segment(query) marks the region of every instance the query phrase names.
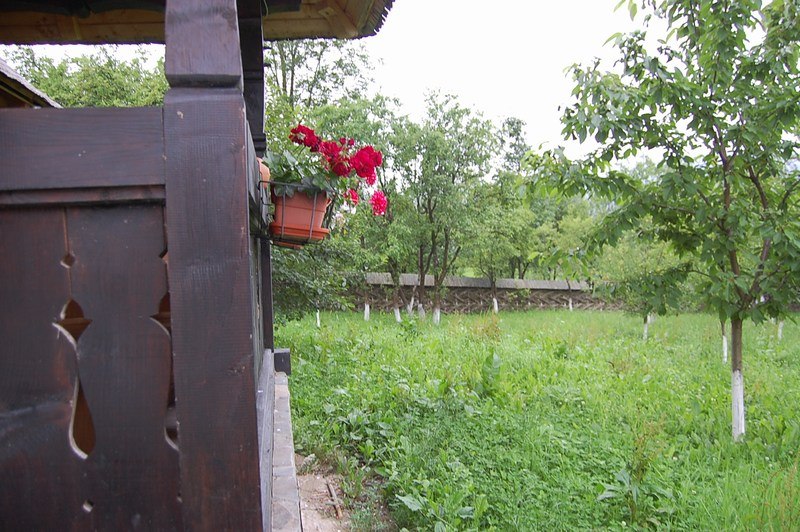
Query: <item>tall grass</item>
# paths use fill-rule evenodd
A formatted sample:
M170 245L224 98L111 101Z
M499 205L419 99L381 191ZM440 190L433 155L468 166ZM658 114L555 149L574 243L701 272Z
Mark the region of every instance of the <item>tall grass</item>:
M744 444L730 442L730 368L722 364L718 321L704 314L659 318L650 327L650 340L641 341L641 320L618 313L542 311L491 316L445 316L440 327L418 322L395 324L392 316L376 316L368 323L351 314L323 314L321 330L311 320L289 324L278 331L278 342L292 349L294 374L291 378L296 444L300 451L330 458L346 456L354 477L372 476L382 480L383 494L400 526L424 529L552 530L641 528L710 529L779 529L798 515L797 455L800 448L800 363L797 326L787 322L782 342L777 342L775 325L748 326L743 337L748 432Z

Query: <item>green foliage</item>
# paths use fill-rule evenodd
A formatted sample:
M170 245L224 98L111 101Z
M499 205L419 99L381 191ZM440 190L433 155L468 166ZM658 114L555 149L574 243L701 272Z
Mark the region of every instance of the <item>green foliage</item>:
M422 321L394 324L391 316L375 313L367 324L356 315L325 313L321 330L310 320L290 323L278 330L278 342L291 348L295 359L291 384L295 442L299 452L312 453L336 464L337 456L346 456L352 482L363 476L368 487L377 481L398 525L409 529L496 530L617 530L625 527L706 530L789 530L797 508L796 450L800 447L799 403L800 331L793 322L786 325L784 342L775 343L773 327L747 325L745 347L753 354L749 380L750 437L741 446L730 442L726 401L730 375L718 361L719 323L710 315L667 316L651 324L651 342L640 342L640 320L616 312L536 312L486 316L445 316L441 328ZM597 500L608 488L614 495Z
M353 303L348 288L356 284L361 280L350 274L342 272L342 264L347 260L346 251L337 245L336 238L331 238L320 244L306 246L301 249L288 249L272 246L273 298L276 323L284 323L288 320L299 319L305 314L319 308L336 309L351 308Z
M352 99L364 96L367 87L372 79L371 75L372 65L363 43L358 41L327 39L275 40L265 48L265 59L267 88L271 97L281 100L281 104L301 113L343 99Z
M9 53L9 60L22 76L64 107L125 107L162 105L165 93L168 87L164 73L164 59L159 59L153 69L147 67L147 54L141 47L134 58L129 60L118 59L114 46L99 47L93 53L59 61L36 53L32 47L18 47Z
M759 2L746 1L721 4L683 0L643 1L646 22L655 17L664 20L670 33L653 48L644 31L615 36L620 71L603 71L598 62L586 67L572 67L574 103L564 111L564 135L582 142L592 136L598 146L588 157L576 162L568 160L562 150L530 155L526 161L539 187L556 189L569 195L591 194L617 202L614 210L605 218L594 237L595 248L615 241L647 220L657 238L670 242L678 254L692 258L693 268L705 277L706 298L722 315L738 319L751 318L757 321L785 311L797 288L800 259L800 240L794 237L797 217L798 149L797 137L800 109L795 104L799 79L798 9L795 3L773 3L761 11ZM647 149L659 149L663 155L656 172L645 178L633 170L612 166L612 162L621 161ZM763 37L756 34L762 19L766 22Z

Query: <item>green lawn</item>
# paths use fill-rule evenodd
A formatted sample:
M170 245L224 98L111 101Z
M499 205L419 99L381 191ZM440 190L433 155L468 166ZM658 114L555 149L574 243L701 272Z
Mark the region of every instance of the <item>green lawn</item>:
M659 527L683 530L785 530L800 527L800 480L797 469L800 440L800 327L788 321L780 343L773 324L745 326L744 364L747 435L744 444L730 443L730 369L722 363L718 321L709 315L692 315L658 318L650 327L650 341L642 342L641 319L614 312L543 311L492 316L444 316L440 328L426 323L395 324L390 315L376 315L366 324L358 314L323 314L321 330L310 319L280 328L277 343L293 349L292 408L297 451L339 464L351 501L359 498L364 481L380 477L383 494L399 527L428 530L573 530Z

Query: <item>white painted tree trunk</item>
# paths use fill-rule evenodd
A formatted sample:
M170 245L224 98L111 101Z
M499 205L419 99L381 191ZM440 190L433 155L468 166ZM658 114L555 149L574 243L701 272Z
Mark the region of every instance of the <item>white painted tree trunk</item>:
M496 297L494 297L492 298L493 308L493 313L498 315L499 309L498 301Z
M364 321L369 321L370 319L370 304L365 302L364 307Z
M401 312L399 307L394 307L394 313L395 319L397 323L402 323L402 319Z
M784 321L785 320L781 320L778 322L777 337L778 341L781 341L783 337Z
M569 305L569 311L572 312L573 310L573 301L571 297L570 297L568 301Z
M739 441L745 433L744 389L743 376L741 371L737 370L732 372L732 433L734 441Z
M436 325L440 325L441 313L440 309L437 305L433 310L433 323Z
M728 360L728 342L729 344L728 336L726 332L725 320L720 320L721 332L722 343L723 361L724 364L727 364Z
M727 335L723 334L722 337L722 341L723 363L727 365L728 359L728 340Z
M643 338L642 336L643 341L647 341L649 336L649 326L651 322L651 318L649 314L644 318L643 331Z
M732 431L733 441L738 442L742 440L745 433L745 420L744 389L742 355L742 334L743 324L741 319L731 319L731 368L732 376L731 385Z
M320 309L316 309L316 327L319 328L321 327L320 313Z
M411 299L406 308L407 308L407 312L409 316L413 315L415 299L413 295L412 295Z
M423 320L426 316L426 312L424 306L420 303L419 302L417 307L418 311L418 317Z

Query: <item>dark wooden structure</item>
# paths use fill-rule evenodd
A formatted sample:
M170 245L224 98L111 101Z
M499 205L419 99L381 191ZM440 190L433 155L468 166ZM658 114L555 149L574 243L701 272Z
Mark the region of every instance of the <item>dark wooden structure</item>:
M60 107L57 103L50 98L31 84L10 67L4 60L0 59L0 108L17 107L23 107L27 108L36 107Z
M165 42L169 89L163 108L105 109L0 109L0 530L256 530L269 528L269 472L272 411L256 394L266 395L273 375L269 244L254 236L266 217L257 196L257 153L263 149L263 32L278 37L367 35L376 32L390 1L209 0L13 0L0 3L0 43Z

